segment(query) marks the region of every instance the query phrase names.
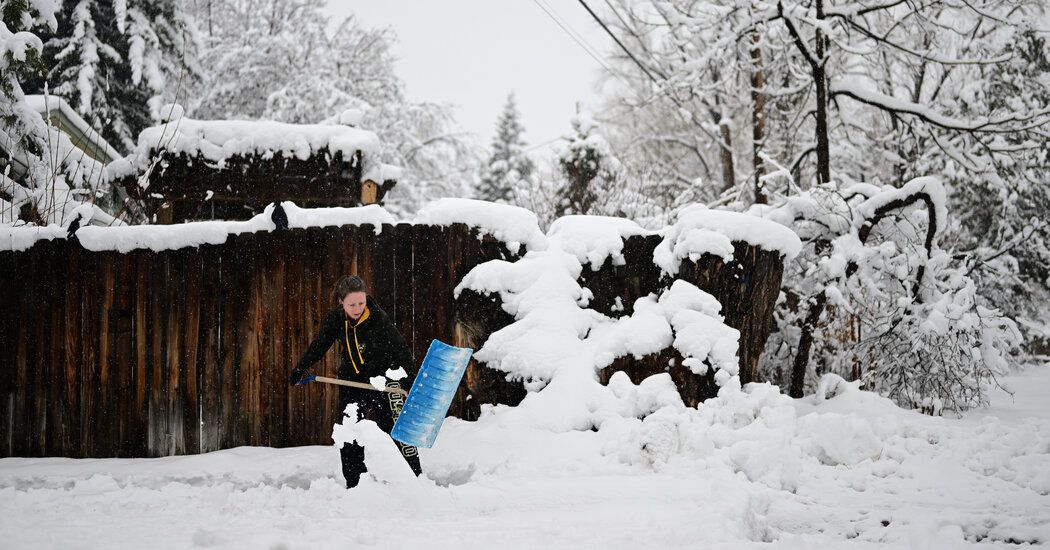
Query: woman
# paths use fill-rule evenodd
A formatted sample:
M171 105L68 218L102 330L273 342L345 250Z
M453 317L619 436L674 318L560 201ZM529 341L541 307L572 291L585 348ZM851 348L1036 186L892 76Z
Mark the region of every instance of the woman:
M369 383L372 377L386 375L387 370L401 368L414 370L410 351L405 341L388 317L367 293L367 288L363 280L355 276L344 276L337 281L332 294L338 305L325 315L318 335L310 345L291 374L290 379L293 384L298 383L312 366L321 359L333 343L338 343L341 360L338 377L345 380ZM374 420L387 434L392 430L394 422L394 407L399 412L402 398L399 394L339 386L339 410L344 411L347 405L352 402L358 405L358 420L365 419ZM343 445L341 452L342 469L348 488L355 487L367 469L364 463L364 448L356 443ZM422 473L416 448L395 441L409 465L417 476ZM412 380L404 379L401 387L410 388Z

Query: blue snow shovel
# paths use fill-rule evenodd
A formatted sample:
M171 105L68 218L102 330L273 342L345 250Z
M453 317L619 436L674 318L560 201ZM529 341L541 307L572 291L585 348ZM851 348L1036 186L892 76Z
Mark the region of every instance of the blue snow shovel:
M399 415L395 411L396 420L390 436L394 439L411 446L428 448L432 447L473 352L470 348L453 347L435 339L431 344ZM388 387L381 390L369 384L319 376L306 376L296 383L319 382L405 395L405 391L398 387Z
M393 439L412 446L427 448L432 447L473 352L470 348L453 347L435 339L431 344L409 393L400 415L397 419L391 433Z

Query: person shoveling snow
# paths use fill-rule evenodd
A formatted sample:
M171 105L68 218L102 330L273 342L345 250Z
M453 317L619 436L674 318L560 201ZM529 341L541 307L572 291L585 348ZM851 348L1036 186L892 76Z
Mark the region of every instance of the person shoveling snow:
M405 368L413 363L407 343L385 313L367 293L367 285L357 276L344 276L337 281L332 296L339 304L325 315L320 330L290 375L290 381L294 384L301 383L309 369L322 358L332 344L339 342L340 356L339 379L359 383L364 387L339 386L339 411L344 412L351 403L350 411L356 410L356 417L351 422L365 419L373 421L389 435L404 402L404 393L398 380L409 378ZM341 446L341 462L347 488L355 487L367 468L365 464L365 450L359 438ZM422 473L417 448L395 441L402 455L417 477ZM379 380L378 389L386 386L387 391L373 391L365 388L376 385Z

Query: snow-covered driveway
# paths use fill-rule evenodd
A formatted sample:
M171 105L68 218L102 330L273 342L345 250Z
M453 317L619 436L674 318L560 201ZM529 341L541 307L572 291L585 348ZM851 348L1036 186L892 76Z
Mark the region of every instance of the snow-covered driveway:
M436 447L423 455L429 478L411 482L366 480L354 491L343 490L336 451L329 446L284 449L240 448L198 456L124 460L0 459L0 548L553 548L1011 548L1050 541L1050 409L1050 369L1043 368L1010 379L1017 401L1000 393L992 406L959 419L927 417L898 409L875 395L853 391L820 403L790 400L764 385L710 402L699 411L667 406L643 420L627 419L594 431L556 433L519 424L498 411L475 423L448 420Z

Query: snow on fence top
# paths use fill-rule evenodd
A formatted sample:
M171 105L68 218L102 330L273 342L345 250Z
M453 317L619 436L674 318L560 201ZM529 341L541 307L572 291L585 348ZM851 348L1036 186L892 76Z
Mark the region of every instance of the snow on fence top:
M272 121L219 120L205 121L182 117L181 106L165 106L161 112L169 113L167 122L144 130L140 133L135 151L123 159L110 164L111 175L114 179L145 172L154 160L157 151L162 150L172 154L184 153L191 157L200 156L221 168L227 158L237 155L242 156L257 155L265 159L277 154L304 160L309 158L317 151L327 148L331 153L342 152L344 158L351 158L356 151L361 151L366 163L362 178L382 181L382 164L368 160L377 156L381 144L377 135L372 132L343 125L291 124Z
M537 217L533 212L519 207L471 199L451 198L443 198L429 203L418 212L412 223L435 225L450 225L454 223L463 223L470 227L477 229L483 234L488 234L504 242L512 252L517 252L522 244L529 250L543 250L547 248L547 239L539 229Z
M623 265L623 243L629 236L662 234L664 239L654 253L654 262L670 274L676 273L682 258L698 259L705 252L732 259L734 241L740 241L769 250L778 251L789 259L794 258L801 246L798 238L789 228L750 215L691 207L682 211L676 224L658 233L648 231L631 220L596 216L567 216L553 222L546 236L540 231L536 215L524 208L469 199L445 198L427 204L411 222L426 225L447 225L461 223L504 242L515 253L523 244L528 251L545 251L552 242L583 264L597 270L609 256L615 265ZM246 221L219 221L193 222L164 226L87 227L89 222L102 213L78 208L80 215L70 218L79 226L74 231L82 246L90 250L113 250L123 252L137 249L166 250L225 242L228 235L273 230L277 227L272 218L274 206L270 205L260 214ZM377 234L383 225L399 223L379 205L359 207L301 208L288 200L280 204L287 215L289 229L345 225L375 225ZM67 237L70 226L45 226L0 226L0 250L17 251L28 249L38 241Z
M110 251L127 252L138 249L149 249L157 252L197 246L204 244L220 244L225 242L229 235L275 230L276 226L272 218L274 206L270 204L263 212L246 221L210 221L194 222L172 225L153 225L106 227L85 226L88 220L81 218L79 222L81 226L75 234L83 248L94 251ZM397 223L393 217L378 205L346 208L324 208L304 209L285 201L281 206L287 216L289 228L302 228L347 225L375 225L377 234L381 232L383 224ZM68 237L68 228L52 225L44 227L32 226L0 227L0 250L25 250L40 240L49 240Z

